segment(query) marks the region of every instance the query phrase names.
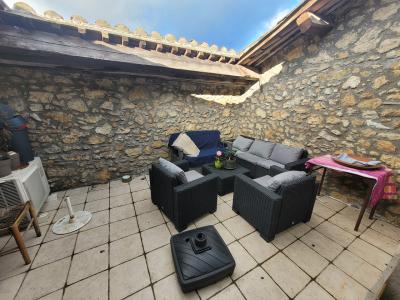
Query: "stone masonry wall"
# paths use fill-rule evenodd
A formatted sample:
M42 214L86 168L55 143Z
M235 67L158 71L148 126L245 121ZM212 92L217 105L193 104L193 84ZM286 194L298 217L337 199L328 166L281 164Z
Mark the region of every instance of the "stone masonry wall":
M242 103L223 105L190 96L199 95L237 94L242 91L236 86L221 86L113 75L81 73L70 71L0 66L0 100L9 103L19 112L29 114L30 137L34 149L43 161L53 190L96 183L128 173L141 174L159 157L168 155L166 145L169 134L177 131L199 129L219 129L224 137L233 137L240 133L287 144L306 147L312 155L347 152L362 154L381 160L394 170L396 183L400 182L400 2L396 0L357 0L330 33L321 39L304 37L289 48L277 55L266 69L283 62L283 68L277 68L279 74L262 82L262 86ZM348 202L359 203L365 198L369 181L360 181L358 177L346 176L330 172L323 191ZM380 212L390 219L400 223L400 205L395 201L388 201L380 205Z
M96 75L91 74L0 66L0 101L8 103L20 113L29 113L29 132L33 148L42 159L53 190L105 181L110 178L116 178L126 173L141 174L147 171L148 166L159 157L168 157L167 141L170 134L184 130L209 129L218 129L226 136L231 136L232 132L231 106L225 106L191 97L190 93L239 93L234 87L214 86L163 80L163 81L131 77Z
M364 155L378 159L394 169L396 182L400 184L400 1L396 0L371 1L353 1L357 4L345 14L342 20L338 20L339 25L323 38L303 39L275 58L274 63L284 62L282 72L274 77L249 99L236 107L239 133L267 139L291 145L304 146L314 155L348 152ZM368 181L360 181L359 177L345 176L330 172L326 181L325 192L346 201L360 203L366 196ZM396 219L399 223L400 206L395 202L386 202L379 207L387 207L383 213L390 219Z

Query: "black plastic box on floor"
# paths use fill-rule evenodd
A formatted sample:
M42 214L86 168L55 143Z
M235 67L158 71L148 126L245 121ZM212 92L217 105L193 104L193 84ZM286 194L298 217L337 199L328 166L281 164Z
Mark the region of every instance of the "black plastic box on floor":
M207 226L180 233L171 237L171 249L177 276L183 292L187 292L207 286L232 274L235 267L235 261L226 245L216 230L213 226Z

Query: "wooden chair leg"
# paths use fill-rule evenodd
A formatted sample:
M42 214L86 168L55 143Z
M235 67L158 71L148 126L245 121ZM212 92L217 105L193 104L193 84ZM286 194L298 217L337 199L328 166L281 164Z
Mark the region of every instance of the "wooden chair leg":
M325 168L324 167L323 172L319 186L318 185L318 190L317 195L319 196L321 192L322 188L325 178L327 170L327 168Z
M369 219L371 219L372 220L376 209L378 204L376 204L371 210L370 212Z
M40 227L39 226L37 216L35 209L32 204L30 200L29 202L29 212L31 217L33 221L33 224L37 237L40 237L41 235Z
M22 236L20 232L17 224L13 224L11 227L11 230L17 245L22 255L24 260L27 265L31 263L31 260L28 252L26 247Z

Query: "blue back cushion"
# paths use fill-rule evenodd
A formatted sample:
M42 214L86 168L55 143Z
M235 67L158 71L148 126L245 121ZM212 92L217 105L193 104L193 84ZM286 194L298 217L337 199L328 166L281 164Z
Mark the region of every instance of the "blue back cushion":
M186 133L192 140L200 150L203 149L217 149L218 146L220 142L220 132L216 130L205 130L203 131L187 131ZM178 137L180 133L175 133L170 136L170 137L168 145L171 146L176 139Z

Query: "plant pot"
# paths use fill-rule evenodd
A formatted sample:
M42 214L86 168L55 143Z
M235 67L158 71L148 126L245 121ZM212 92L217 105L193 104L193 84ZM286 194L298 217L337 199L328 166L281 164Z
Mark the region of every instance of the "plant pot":
M216 169L221 169L223 166L223 162L220 160L215 160L214 165Z
M232 170L236 168L236 159L233 159L229 160L225 160L224 163L224 168L230 170Z
M0 177L4 177L10 175L12 171L11 168L11 159L7 158L9 159L6 159L0 160Z

